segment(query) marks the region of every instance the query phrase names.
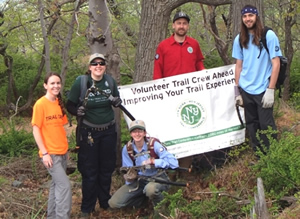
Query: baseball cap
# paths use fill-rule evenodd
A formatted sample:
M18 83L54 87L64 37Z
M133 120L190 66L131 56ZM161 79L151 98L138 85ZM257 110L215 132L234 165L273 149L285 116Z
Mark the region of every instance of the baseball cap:
M97 53L95 53L91 55L89 59L89 63L91 63L94 59L99 58L104 60L105 61L106 60L103 54Z
M173 24L177 19L184 18L189 22L190 22L190 19L188 15L183 12L177 12L174 16L173 20Z
M130 132L134 130L135 129L147 130L146 129L146 127L144 121L140 120L135 120L131 122L129 126L129 130Z

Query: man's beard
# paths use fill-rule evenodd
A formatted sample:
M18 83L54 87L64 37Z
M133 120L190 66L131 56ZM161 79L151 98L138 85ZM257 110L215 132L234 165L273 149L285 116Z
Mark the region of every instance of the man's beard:
M181 37L184 37L187 33L186 29L185 31L184 29L182 33L182 31L179 31L183 29L179 29L179 30L175 32L175 34Z

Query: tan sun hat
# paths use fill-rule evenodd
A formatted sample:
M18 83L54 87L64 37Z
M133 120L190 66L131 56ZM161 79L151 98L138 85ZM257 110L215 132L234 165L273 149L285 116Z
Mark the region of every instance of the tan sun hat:
M146 127L144 121L140 120L135 120L131 122L129 126L129 130L130 132L134 130L135 129L147 130L146 129Z
M91 55L89 59L89 65L94 59L98 58L103 59L105 62L106 60L103 54L97 53L95 53Z

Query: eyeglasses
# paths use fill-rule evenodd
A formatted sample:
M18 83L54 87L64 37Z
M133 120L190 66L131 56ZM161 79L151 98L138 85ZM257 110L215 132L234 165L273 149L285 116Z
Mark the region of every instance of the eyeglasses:
M138 134L143 133L144 133L144 130L139 129L135 129L130 132L135 133L140 133Z
M100 65L100 66L104 66L107 64L104 62L91 62L90 64L91 66L95 66Z

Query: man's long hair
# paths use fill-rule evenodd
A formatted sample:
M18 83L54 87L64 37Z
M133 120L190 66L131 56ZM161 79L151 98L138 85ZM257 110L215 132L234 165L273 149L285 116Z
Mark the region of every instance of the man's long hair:
M258 46L260 45L260 40L263 30L263 26L260 18L257 14L256 17L256 21L253 27L253 31L254 37L252 43ZM248 48L249 38L248 28L246 26L243 22L242 15L241 18L241 27L240 38L240 42L243 48ZM247 5L243 8L249 7L256 8L256 7L251 5Z

